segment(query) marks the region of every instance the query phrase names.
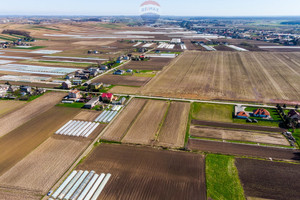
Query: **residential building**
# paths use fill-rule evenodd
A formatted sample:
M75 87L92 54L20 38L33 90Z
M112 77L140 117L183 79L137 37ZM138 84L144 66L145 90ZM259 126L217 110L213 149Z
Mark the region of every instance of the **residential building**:
M72 99L79 99L83 96L80 94L80 91L76 90L71 90L69 93L68 97Z
M298 111L294 110L290 110L290 112L288 114L289 117L297 121L300 121L300 113Z
M31 93L32 89L30 86L20 86L20 90L23 92L27 93Z
M101 96L101 100L104 102L108 102L108 103L112 102L113 98L114 97L112 93L103 93Z
M115 75L121 75L125 73L125 71L123 70L118 70L113 73Z
M65 89L70 89L72 87L72 83L68 80L62 83L62 88Z
M93 98L89 101L89 102L84 105L84 108L91 109L95 107L99 102L99 97L95 97Z
M256 117L266 118L270 117L270 115L269 111L268 111L265 109L260 108L253 111L253 116Z
M246 119L249 117L249 114L244 111L239 111L241 112L238 112L236 116L237 118Z

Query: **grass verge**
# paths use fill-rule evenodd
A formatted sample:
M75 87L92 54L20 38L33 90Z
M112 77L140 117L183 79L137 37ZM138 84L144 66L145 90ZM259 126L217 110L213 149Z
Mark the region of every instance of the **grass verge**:
M229 156L212 154L208 154L206 157L206 175L207 193L207 197L216 200L222 199L239 200L245 200L244 191L239 178L237 169L234 163L235 160L233 156Z

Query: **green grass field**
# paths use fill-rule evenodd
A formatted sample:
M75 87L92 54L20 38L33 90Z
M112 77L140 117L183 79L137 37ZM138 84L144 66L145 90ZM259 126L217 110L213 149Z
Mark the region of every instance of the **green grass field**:
M245 200L243 188L240 182L237 169L234 163L235 161L234 157L232 156L210 154L206 156L206 175L207 193L207 197L216 200Z
M17 47L12 47L12 49L23 49L34 50L44 48L47 46L33 46L29 48Z
M232 115L233 110L233 106L231 105L220 105L216 104L200 103L193 103L192 106L192 118L194 119L210 121L225 122L233 122Z
M82 108L85 104L86 103L81 103L75 102L71 104L66 103L62 103L55 105L58 106L63 107L78 108Z

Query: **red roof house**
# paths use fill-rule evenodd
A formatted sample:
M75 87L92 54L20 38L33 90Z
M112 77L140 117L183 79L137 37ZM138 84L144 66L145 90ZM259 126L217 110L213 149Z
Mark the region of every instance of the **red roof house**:
M249 114L244 111L239 111L241 112L238 112L236 116L237 118L241 118L245 119L249 117Z
M107 102L111 102L112 101L114 96L113 95L112 93L103 93L101 96L102 101Z
M265 117L263 118L267 117L270 117L270 115L269 111L268 111L265 109L260 108L253 111L253 116L258 117Z

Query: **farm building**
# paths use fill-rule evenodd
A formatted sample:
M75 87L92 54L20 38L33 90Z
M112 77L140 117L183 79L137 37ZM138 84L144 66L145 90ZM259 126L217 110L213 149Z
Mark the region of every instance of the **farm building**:
M249 114L244 111L239 111L241 112L238 112L236 116L237 118L246 119L249 117Z
M23 92L27 93L31 93L32 89L30 86L20 86L20 90Z
M114 97L112 93L103 93L101 96L101 100L104 102L110 102L108 103L112 102L113 98Z
M82 80L80 79L75 79L72 81L74 85L78 85L82 84Z
M105 65L101 65L100 68L100 70L108 70L108 67Z
M99 97L95 97L93 98L89 101L89 102L84 105L84 108L91 109L95 107L99 102Z
M71 90L69 93L68 97L72 99L79 99L83 96L81 96L80 91L76 90Z
M121 75L125 73L125 71L123 70L118 70L113 73L115 75Z
M64 78L67 79L72 79L76 76L73 74L69 74Z
M300 121L300 113L295 110L290 110L290 112L288 114L289 117L298 121Z
M260 108L253 111L253 116L255 117L259 117L266 118L270 117L270 115L269 111L268 111L265 109Z
M95 89L96 90L100 89L103 84L101 83L93 83L90 85L91 89Z
M62 83L62 88L65 89L70 89L72 87L72 83L68 80Z

